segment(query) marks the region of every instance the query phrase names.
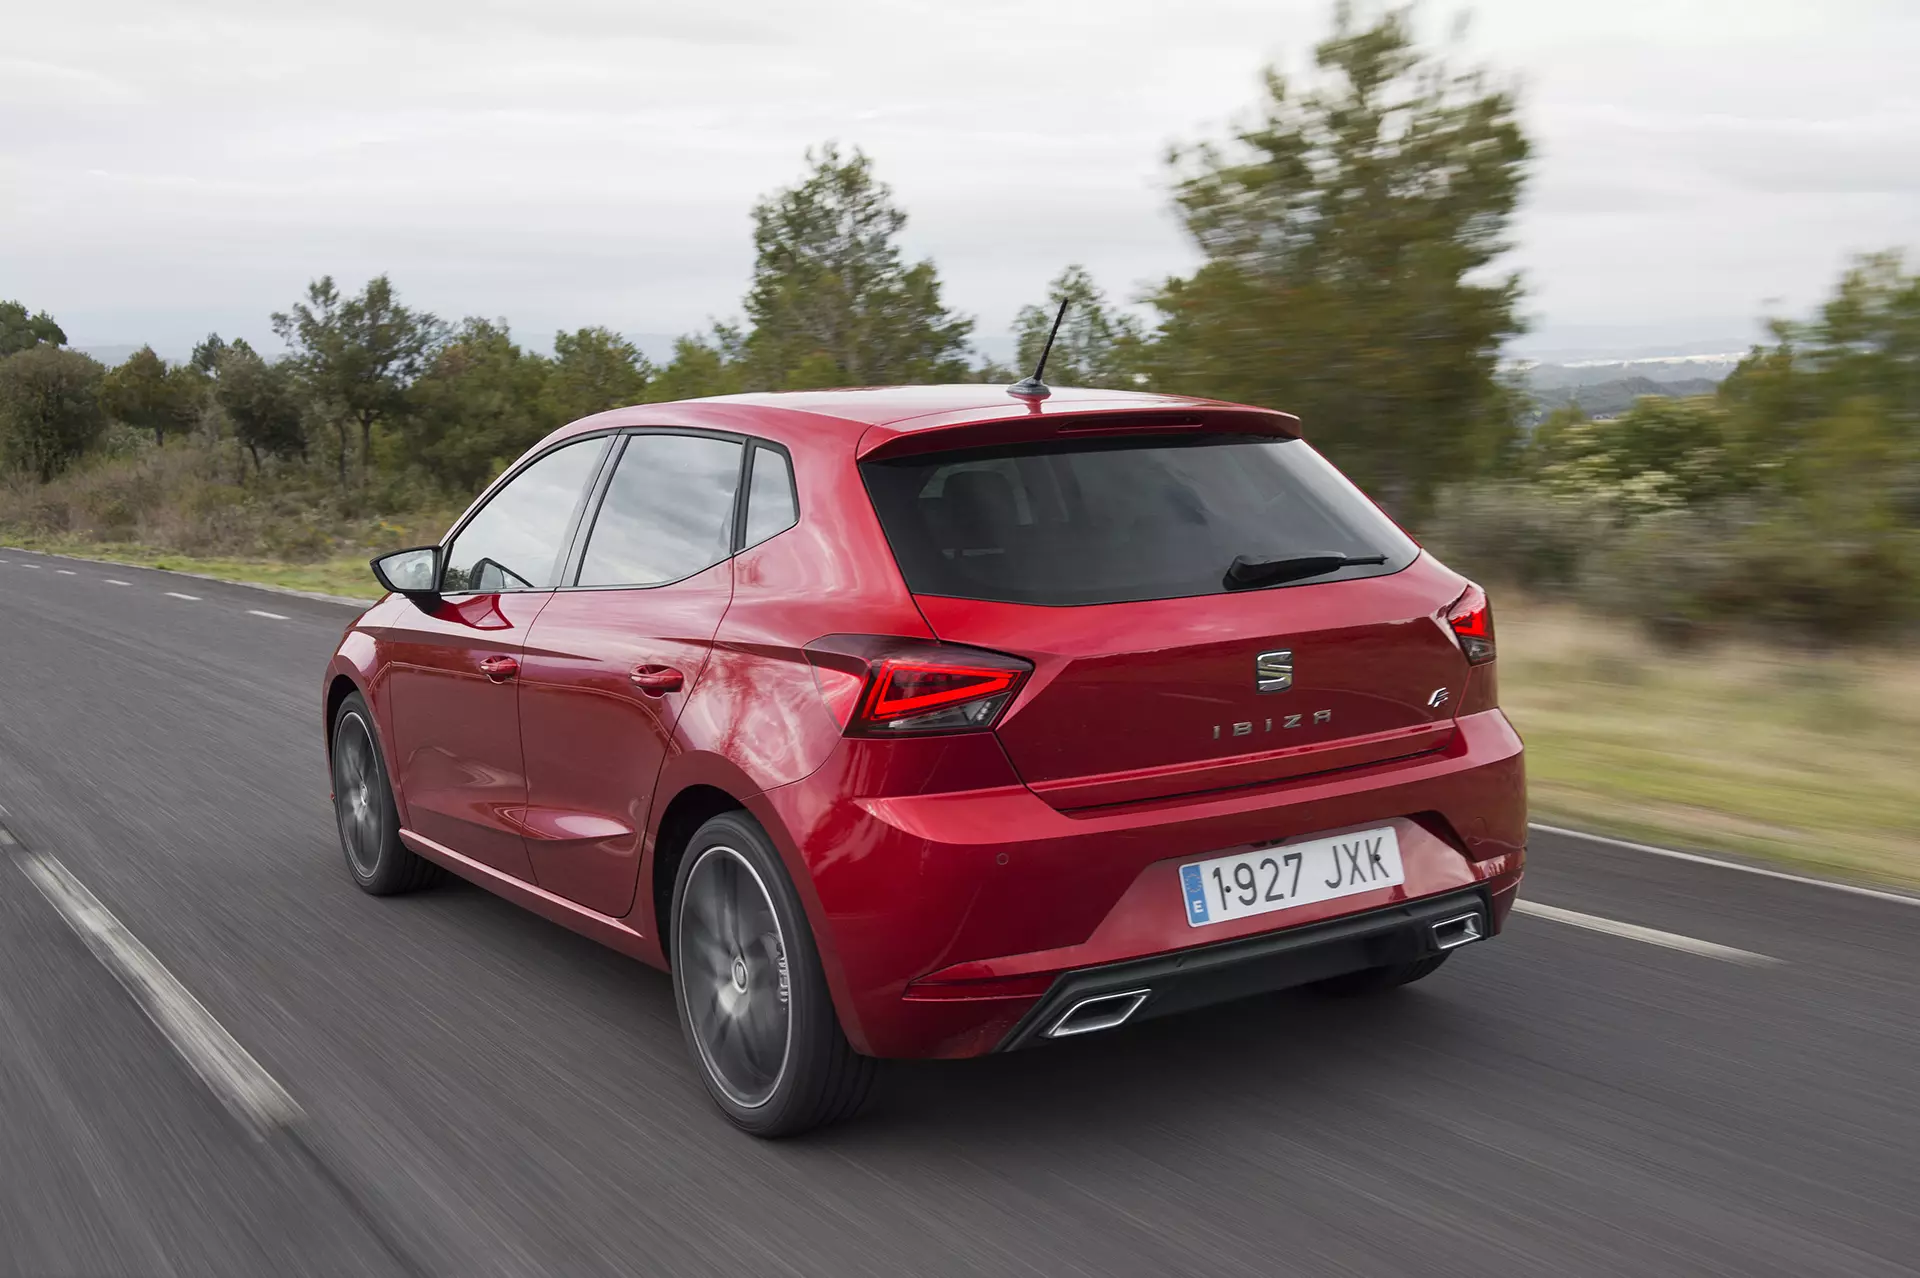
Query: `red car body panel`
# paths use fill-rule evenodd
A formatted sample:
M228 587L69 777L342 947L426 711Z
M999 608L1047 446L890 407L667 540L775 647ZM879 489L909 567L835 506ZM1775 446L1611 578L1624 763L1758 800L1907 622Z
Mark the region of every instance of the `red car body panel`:
M1030 407L993 388L944 387L737 397L623 409L575 423L544 442L626 426L731 431L783 445L792 460L800 522L679 584L645 589L580 589L450 597L431 609L389 596L353 624L328 670L328 714L349 689L371 704L409 845L426 857L553 920L654 965L666 965L656 912L663 820L678 800L719 793L765 825L804 903L842 1024L856 1049L880 1056L967 1056L995 1049L1062 972L1232 940L1481 884L1498 931L1522 874L1527 833L1522 746L1495 699L1494 664L1468 667L1443 618L1468 583L1424 553L1401 572L1359 580L1196 598L1051 608L919 596L910 593L861 479L857 457L1148 427L1292 436L1298 424L1285 414L1184 398L1067 392ZM957 642L1021 655L1035 668L991 731L892 739L847 736L823 697L805 645L847 633ZM1195 929L1182 911L1177 867L1195 858L1388 824L1399 833L1405 884ZM1266 705L1222 691L1245 681L1250 635L1282 636L1305 653L1290 707L1332 710L1335 727L1265 730ZM637 665L672 666L685 682L662 696L636 689L628 675ZM498 685L477 670L484 655L517 657L521 677ZM1244 741L1213 728L1254 722Z

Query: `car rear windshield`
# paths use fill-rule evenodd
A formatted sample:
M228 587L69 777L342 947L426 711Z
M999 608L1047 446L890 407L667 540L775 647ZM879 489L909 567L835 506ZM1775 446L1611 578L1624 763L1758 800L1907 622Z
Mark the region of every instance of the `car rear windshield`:
M1268 561L1311 555L1384 556L1384 561L1344 566L1301 577L1276 574L1275 586L1399 572L1416 558L1418 548L1343 476L1303 441L1207 436L1052 443L871 461L860 469L908 587L917 594L1059 606L1210 595L1241 586L1227 578L1235 560Z

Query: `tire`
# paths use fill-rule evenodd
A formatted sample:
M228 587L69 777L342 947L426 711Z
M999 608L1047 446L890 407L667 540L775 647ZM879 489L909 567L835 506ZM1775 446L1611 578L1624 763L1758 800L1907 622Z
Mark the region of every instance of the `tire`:
M1422 979L1437 970L1450 955L1444 952L1407 963L1364 969L1318 982L1316 988L1327 994L1342 997L1355 997L1381 994Z
M676 1006L688 1047L709 1094L733 1125L764 1139L788 1136L853 1116L870 1093L878 1062L854 1052L840 1026L803 907L778 854L762 827L747 813L734 810L711 819L695 832L678 866L671 904L670 960Z
M400 822L371 713L361 695L355 692L345 699L335 717L330 757L337 824L347 865L356 885L371 895L392 895L416 890L440 879L442 870L404 846L399 837Z

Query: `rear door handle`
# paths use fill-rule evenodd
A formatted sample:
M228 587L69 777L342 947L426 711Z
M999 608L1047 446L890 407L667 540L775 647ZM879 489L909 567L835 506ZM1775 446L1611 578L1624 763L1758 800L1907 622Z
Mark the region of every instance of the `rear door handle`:
M479 670L495 683L504 682L515 677L519 673L520 666L516 658L506 655L495 655L483 659L479 664Z
M657 696L681 689L684 682L682 672L669 666L648 663L634 667L629 676L631 682L647 694Z

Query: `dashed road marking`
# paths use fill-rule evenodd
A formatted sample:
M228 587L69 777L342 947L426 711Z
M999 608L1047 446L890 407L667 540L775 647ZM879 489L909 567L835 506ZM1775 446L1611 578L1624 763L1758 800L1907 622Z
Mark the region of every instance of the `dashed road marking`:
M201 597L183 593L171 591L164 592L167 596L187 601L199 601Z
M108 579L103 579L106 584L125 587L132 584L121 579Z
M1769 966L1781 963L1780 959L1732 947L1522 899L1515 902L1513 907L1516 912L1584 929L1748 966Z
M191 1068L227 1107L260 1139L301 1119L298 1104L157 958L53 856L22 848L4 825L0 825L0 846L11 848L13 859L100 962L110 970Z
M76 576L78 575L74 570L59 569L55 570L58 575Z
M269 611L254 609L247 609L248 614L263 618L277 620L285 620L289 619L286 615L274 613Z

